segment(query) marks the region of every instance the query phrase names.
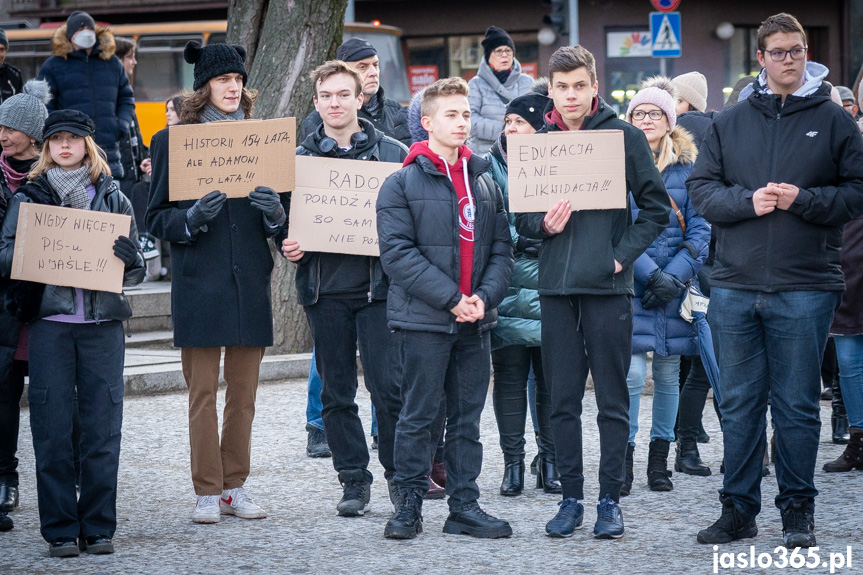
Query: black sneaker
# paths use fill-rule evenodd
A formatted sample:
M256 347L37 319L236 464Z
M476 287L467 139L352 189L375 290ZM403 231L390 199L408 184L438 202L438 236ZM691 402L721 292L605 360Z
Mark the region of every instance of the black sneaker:
M604 498L600 500L597 506L597 519L594 529L594 537L600 539L617 539L622 537L624 533L624 524L621 510L618 503L611 498L607 493Z
M370 483L363 481L351 481L343 484L343 496L337 505L337 509L338 515L345 517L352 517L361 516L370 509Z
M385 526L384 537L394 539L412 539L422 532L422 511L423 489L401 489L396 488L398 503L396 511Z
M53 540L49 545L49 556L62 558L69 557L76 557L80 554L76 538L66 537Z
M308 457L317 458L331 457L331 451L329 447L325 431L311 425L307 425L306 428L308 432L307 445L306 451Z
M576 529L581 529L583 525L584 507L574 498L566 498L559 502L559 510L553 519L547 523L545 529L548 536L553 537L571 537Z
M723 505L721 517L709 527L697 533L697 542L704 544L720 544L742 539L755 537L758 532L754 517L748 520L738 512L730 498L726 497L721 499Z
M92 536L82 537L79 541L79 549L83 552L85 551L90 554L114 554L114 548L111 538L105 535L94 535Z
M816 547L814 520L814 504L806 499L792 499L782 512L783 536L785 547L789 549Z
M479 538L497 538L508 537L512 535L512 529L508 522L494 517L488 514L481 509L476 501L464 505L459 511L451 511L443 527L443 532L449 534L464 534Z

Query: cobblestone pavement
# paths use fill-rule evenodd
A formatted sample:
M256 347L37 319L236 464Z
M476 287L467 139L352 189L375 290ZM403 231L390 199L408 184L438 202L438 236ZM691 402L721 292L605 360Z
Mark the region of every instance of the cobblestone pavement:
M622 500L627 534L620 541L594 541L591 531L596 512L598 451L596 411L592 390L585 396L585 446L587 497L585 528L570 539L556 540L544 536L544 524L556 513L558 497L529 488L522 497L504 498L497 494L503 467L490 393L482 420L485 461L479 481L485 510L510 521L515 534L509 539L487 541L441 533L447 509L445 501L427 501L424 507L425 531L414 541L396 542L383 539L384 524L392 513L380 465L374 460L371 512L362 518L339 518L334 511L341 492L330 459L310 459L305 456L305 384L301 380L261 386L253 438L252 472L246 486L256 501L268 510L269 518L252 522L228 516L216 525L195 525L188 519L195 500L189 474L186 395L178 394L126 398L115 555L48 559L47 546L40 538L28 414L23 412L19 455L22 478L21 508L13 514L15 530L0 535L0 573L55 574L318 573L492 573L679 574L713 573L713 547L696 544L695 534L719 516L721 436L713 409L705 409L705 427L711 438L701 452L715 474L706 478L673 474L674 491L654 494L646 487L646 446L651 397L642 399L641 429L635 454L636 481L631 496ZM860 573L863 560L861 473L824 474L820 466L843 449L830 443L829 405L822 403L823 430L816 481L821 493L816 505L817 536L822 556L852 547L853 567L836 573ZM774 473L764 481L763 506L757 538L721 547L721 552L770 553L781 543L781 521L772 501L777 491ZM363 390L358 401L362 418L368 425L370 414L368 394ZM778 573L793 569L755 569L726 572ZM826 567L800 570L809 573L830 572ZM528 462L535 452L535 445L528 441Z

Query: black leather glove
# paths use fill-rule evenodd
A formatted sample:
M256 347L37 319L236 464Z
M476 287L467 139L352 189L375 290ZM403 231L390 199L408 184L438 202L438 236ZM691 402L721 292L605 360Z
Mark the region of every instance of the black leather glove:
M113 248L114 255L122 261L127 268L134 264L136 262L138 253L140 246L128 237L124 236L120 236L115 241Z
M642 306L645 309L652 309L668 303L681 293L685 286L671 274L665 273L662 269L657 269L650 277L644 293L641 298Z
M209 222L213 220L219 213L227 199L227 196L219 191L215 190L201 198L190 208L186 211L186 222L190 233L194 236Z
M252 206L262 211L264 214L268 223L274 226L281 225L284 221L285 214L278 194L271 188L262 186L258 186L248 196Z
M519 236L516 245L516 251L531 257L538 257L540 249L542 245L542 240L538 239L530 238L523 236Z

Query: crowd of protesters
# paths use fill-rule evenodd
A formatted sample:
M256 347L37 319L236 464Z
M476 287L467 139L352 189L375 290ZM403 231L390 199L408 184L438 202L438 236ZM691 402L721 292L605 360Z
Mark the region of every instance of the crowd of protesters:
M215 524L224 513L254 520L268 515L243 488L251 468L251 437L261 359L273 341L271 241L296 268L296 289L315 342L307 405L308 456L330 457L344 492L335 509L343 517L363 516L370 508L370 455L356 403L358 351L373 408L375 444L393 510L384 537L409 540L423 531L423 500L449 496L444 532L492 539L512 535L509 523L482 510L477 479L483 467L479 423L493 373L493 402L504 460L499 495L514 498L525 492L526 419L530 412L538 451L530 468L538 488L561 498L544 531L551 537L569 537L585 523L582 403L590 374L598 407L600 454L594 537L615 540L626 533L620 499L633 491L640 399L650 364L654 388L645 473L649 490L672 491L669 451L675 443L674 471L698 476L711 475L696 446L707 439L700 418L712 385L724 443L720 517L696 535L700 543L718 544L756 536L765 462L774 460L785 547L815 547L815 472L823 381L832 398L832 438L847 447L825 472L863 470L863 271L863 136L854 119L860 108L850 88L829 86L826 67L807 60L807 33L792 15L768 17L757 31L759 75L738 83L723 111L707 111L707 79L698 72L646 79L621 118L599 95L594 56L583 46L563 46L551 56L546 80L524 76L508 32L491 25L482 42L484 56L475 79L443 78L417 93L406 108L384 96L376 48L365 39L351 39L312 73L314 112L302 121L297 155L397 163L403 166L384 182L376 203L380 257L305 251L289 229L291 194L260 185L241 199L214 190L197 200L171 201L168 127L143 146L130 82L136 61L134 41L115 37L84 12L74 12L54 36L54 54L25 86L16 70L0 66L0 222L0 273L4 301L0 315L0 531L13 528L8 513L18 508L18 407L27 373L41 531L53 557L113 553L123 406L123 323L132 313L123 295L10 280L20 205L25 202L133 215L131 230L113 243L128 287L160 276L159 241L171 246L173 330L189 392L190 475L197 499L190 519ZM623 134L627 203L623 209L575 210L563 199L545 213L509 212L507 138L513 134L615 129ZM188 43L183 58L194 66L193 91L166 101L167 126L250 119L258 93L249 87L242 46ZM685 299L709 295L710 342L681 312ZM228 390L220 434L216 401L221 361ZM0 65L8 44L0 34Z

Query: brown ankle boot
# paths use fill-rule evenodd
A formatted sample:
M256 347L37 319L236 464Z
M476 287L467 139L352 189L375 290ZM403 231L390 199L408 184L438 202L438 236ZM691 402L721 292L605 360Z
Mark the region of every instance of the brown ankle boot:
M838 459L827 463L822 467L825 472L848 472L856 469L863 470L863 429L855 427L849 429L850 435L850 439L843 452Z

